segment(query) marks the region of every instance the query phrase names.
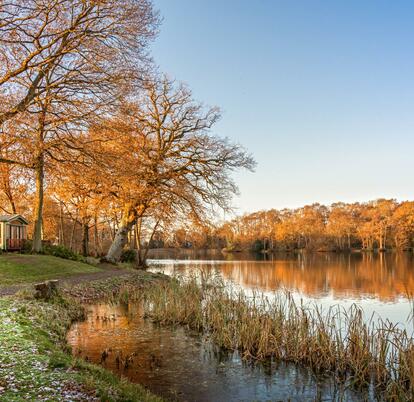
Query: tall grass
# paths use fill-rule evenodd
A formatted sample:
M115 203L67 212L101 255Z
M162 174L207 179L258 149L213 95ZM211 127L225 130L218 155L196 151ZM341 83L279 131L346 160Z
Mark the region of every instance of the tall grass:
M244 358L263 360L270 358L301 364L310 368L315 372L334 375L337 380L351 383L353 387L360 389L373 387L377 395L386 400L414 400L414 342L407 332L389 322L378 319L365 320L361 309L354 304L348 311L337 307L324 311L317 307L310 307L295 302L288 292L280 292L270 299L259 292L249 296L242 291L227 290L219 284L212 285L203 280L201 285L195 278L181 281L175 280L161 283L144 291L144 303L146 314L153 320L162 324L185 325L192 329L208 334L217 345L230 350L238 350Z

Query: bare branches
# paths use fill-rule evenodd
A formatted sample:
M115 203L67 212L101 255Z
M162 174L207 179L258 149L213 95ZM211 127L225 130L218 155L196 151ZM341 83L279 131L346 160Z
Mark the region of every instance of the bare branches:
M253 169L254 161L243 148L211 134L211 129L221 116L218 107L208 108L194 101L188 88L165 78L149 79L151 65L146 46L156 33L159 20L150 0L0 0L0 166L34 172L36 193L36 228L33 237L41 247L43 188L48 186L59 203L61 218L65 208L82 223L86 240L91 219L97 220L102 205L119 221L119 234L113 240L121 246L138 217L150 216L160 222L188 214L200 220L213 204L227 210L231 198L238 190L231 176L232 171L240 168ZM4 193L10 193L5 180Z
M164 79L160 81L152 81L146 84L146 89L138 98L137 104L126 104L118 118L112 120L106 128L96 127L94 131L112 138L112 142L107 142L99 153L107 155L115 153L107 162L111 172L122 184L122 197L136 200L138 205L144 201L149 205L168 196L170 202L174 202L183 209L191 209L195 206L201 210L207 205L218 205L223 208L228 208L230 197L238 190L230 175L231 171L240 168L253 169L254 161L240 146L232 144L227 140L213 136L208 132L220 117L218 108L205 108L192 100L191 93L186 87Z
M18 98L13 104L0 106L0 125L29 108L37 97L46 92L45 77L48 77L48 87L65 92L65 97L69 97L73 100L87 100L92 103L111 104L120 96L119 90L125 90L131 81L141 77L148 58L145 49L148 42L155 35L158 22L158 18L148 0L108 0L104 1L86 0L46 0L41 2L34 0L12 0L0 2L0 94L19 94Z

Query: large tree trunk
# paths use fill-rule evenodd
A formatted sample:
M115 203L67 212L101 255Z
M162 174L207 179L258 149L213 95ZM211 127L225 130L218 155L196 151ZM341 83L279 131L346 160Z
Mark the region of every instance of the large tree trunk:
M42 217L43 213L44 191L44 155L41 150L37 158L35 169L36 195L34 214L35 219L34 228L33 238L32 251L38 253L42 251L42 236L43 226Z
M44 146L45 121L47 105L42 105L42 112L39 116L38 120L37 143L37 154L34 167L35 171L36 191L36 197L34 213L35 220L33 237L32 252L38 253L42 251L43 223L43 219L44 185L44 161L45 157Z
M120 260L124 246L125 246L128 240L128 234L136 222L138 217L137 210L135 206L131 204L127 204L124 209L124 212L118 229L114 237L114 239L107 254L102 260L112 263L116 263Z

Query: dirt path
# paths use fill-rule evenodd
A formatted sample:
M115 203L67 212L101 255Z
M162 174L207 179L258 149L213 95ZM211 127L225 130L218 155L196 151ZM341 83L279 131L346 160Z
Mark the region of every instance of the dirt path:
M100 268L104 268L104 270L100 272L80 274L64 278L60 280L61 285L76 285L83 282L90 282L107 279L113 277L122 277L132 275L133 271L125 269L118 268L113 266L105 266L99 265Z
M86 282L92 282L96 281L103 280L114 277L124 277L132 275L133 271L128 270L119 268L112 265L106 264L101 264L97 266L103 270L99 272L76 274L69 277L58 278L60 287L74 286ZM11 285L13 286L0 287L0 297L13 295L20 290L32 287L34 283L23 283L25 284Z

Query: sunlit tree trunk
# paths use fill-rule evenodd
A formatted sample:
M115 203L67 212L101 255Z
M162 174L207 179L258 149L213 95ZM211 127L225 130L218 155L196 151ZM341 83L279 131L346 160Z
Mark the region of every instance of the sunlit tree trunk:
M38 253L42 251L43 218L44 187L44 178L45 156L44 146L45 146L44 140L45 130L45 122L48 105L48 102L41 104L41 112L38 117L37 140L37 156L34 164L36 188L36 196L34 214L35 220L33 238L32 251Z
M127 204L124 209L124 212L118 229L114 237L113 241L107 254L103 259L103 260L108 262L115 263L119 262L122 254L123 249L126 244L128 240L128 235L131 230L136 222L138 217L137 214L137 209L131 204Z
M387 233L387 227L384 228L383 239L383 251L387 250L386 249L386 245Z
M141 246L141 237L142 219L140 218L138 218L136 223L134 227L135 239L135 248L136 248L138 253L140 252Z
M114 240L116 231L114 229L111 223L111 222L108 223L110 236L111 237L111 241L113 241Z

